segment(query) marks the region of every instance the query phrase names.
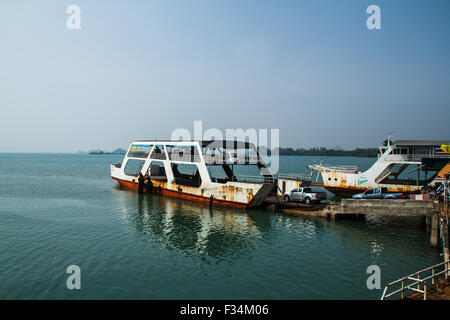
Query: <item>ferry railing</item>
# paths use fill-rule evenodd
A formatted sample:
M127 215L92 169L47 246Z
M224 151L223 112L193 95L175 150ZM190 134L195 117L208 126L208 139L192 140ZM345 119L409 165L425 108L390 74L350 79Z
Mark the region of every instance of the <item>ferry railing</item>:
M449 268L450 260L429 267L407 276L387 284L384 289L381 300L386 300L386 299L395 295L401 295L401 299L405 298L407 293L411 291L421 293L423 294L423 299L427 301L427 293L429 286L438 285L438 281L442 279L448 279L449 275ZM400 286L400 288L388 293L388 290L395 286Z
M311 174L308 174L286 173L279 173L278 176L279 179L295 180L300 181L312 181Z
M181 154L183 155L177 154L175 154L171 153L173 154L169 154L169 160L173 161L184 162L201 162L201 157L197 155Z
M205 163L208 164L257 164L261 162L261 159L257 156L239 156L219 155L203 155Z
M166 154L161 152L162 153L155 153L155 152L151 154L150 159L166 160Z
M232 156L223 154L221 155L203 155L203 159L207 165L218 164L258 164L263 163L261 158L257 156L246 156L242 155L236 156ZM202 161L201 155L181 154L177 154L173 153L169 155L169 160L173 161L184 162L197 162L197 163ZM158 159L154 154L152 154L151 157L153 159ZM161 159L165 159L165 155L161 155Z
M446 154L406 154L408 155L400 154L390 154L385 156L385 160L392 161L419 161L423 158L443 159L448 158L450 157L450 155Z
M236 182L240 182L257 183L272 183L274 182L274 178L269 176L260 176L244 175L240 175L235 177L230 181Z
M148 157L149 155L149 153L148 152L140 151L129 151L127 154L128 157L133 158L140 158L144 159Z
M323 169L333 171L358 171L358 166L342 165L333 165L321 164L319 165L315 164L308 167L318 169Z

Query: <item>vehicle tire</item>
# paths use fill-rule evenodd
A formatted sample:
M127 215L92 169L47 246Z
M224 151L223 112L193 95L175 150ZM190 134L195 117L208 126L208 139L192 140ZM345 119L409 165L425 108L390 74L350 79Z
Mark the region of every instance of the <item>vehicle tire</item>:
M308 196L306 199L305 197L305 203L309 205L310 203L311 205L311 200Z
M287 195L285 195L284 198L285 201L288 202L290 201L290 197Z

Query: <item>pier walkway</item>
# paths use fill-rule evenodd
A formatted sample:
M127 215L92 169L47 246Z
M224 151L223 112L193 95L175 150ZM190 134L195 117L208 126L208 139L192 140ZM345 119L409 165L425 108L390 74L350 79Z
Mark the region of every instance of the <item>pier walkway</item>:
M391 298L406 300L450 300L450 280L449 261L445 261L430 267L426 268L415 273L389 283L386 285L380 300L385 300Z
M270 196L265 200L264 204L267 210L272 211L277 211L309 215L321 216L335 219L339 217L361 215L369 214L373 215L396 216L419 216L430 217L437 216L442 206L436 203L432 200L413 200L405 199L392 200L386 199L382 200L356 199L344 199L339 203L327 203L312 205L307 205L302 203L288 202L278 196Z
M424 217L426 225L427 232L430 232L430 245L437 248L439 241L439 214L442 209L443 205L430 200L421 200L399 199L394 200L388 199L379 200L359 199L344 199L339 203L308 205L302 203L288 202L278 196L270 196L265 200L264 205L267 211L280 212L291 214L304 215L322 217L334 220L339 219L364 219L365 215L394 216L403 216Z
M437 286L432 286L428 289L426 299L424 299L424 295L423 293L419 293L417 292L412 294L405 297L405 300L450 300L450 279L445 279L447 280L442 280L438 282Z

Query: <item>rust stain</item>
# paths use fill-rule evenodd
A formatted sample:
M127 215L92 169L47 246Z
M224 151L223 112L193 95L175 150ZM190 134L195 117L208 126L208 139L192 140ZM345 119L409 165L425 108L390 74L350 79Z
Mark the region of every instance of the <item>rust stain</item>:
M154 191L160 194L189 200L208 203L211 202L211 198L198 195L185 193L186 191L180 192L173 190L167 189L167 182L155 181L151 180L154 182ZM244 209L248 207L248 203L243 203L235 202L231 200L213 199L212 202L214 205L231 207ZM132 189L137 190L138 188L138 183L119 179L113 177L112 179L117 181L121 186ZM198 190L198 188L195 188L183 186L184 190ZM172 184L173 188L177 188L177 184ZM160 190L157 189L160 187Z
M360 191L364 191L368 189L367 187L360 187L353 185L348 185L347 180L345 176L338 173L332 172L334 173L330 174L328 179L323 181L323 186L333 193L333 190L344 192L346 189L350 193L356 193ZM399 185L398 187L394 185L384 184L377 184L376 187L387 188L389 192L405 192L412 193L421 190L421 186L409 185Z

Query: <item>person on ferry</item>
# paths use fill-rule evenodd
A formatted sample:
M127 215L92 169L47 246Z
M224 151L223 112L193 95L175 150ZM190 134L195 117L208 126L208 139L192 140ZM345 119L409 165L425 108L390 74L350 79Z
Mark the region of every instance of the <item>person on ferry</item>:
M151 194L153 190L153 184L150 176L147 172L145 180L146 189L147 193Z
M143 193L144 189L144 183L145 179L143 175L141 174L143 173L139 173L138 182L139 183L138 186L138 193L141 194Z

